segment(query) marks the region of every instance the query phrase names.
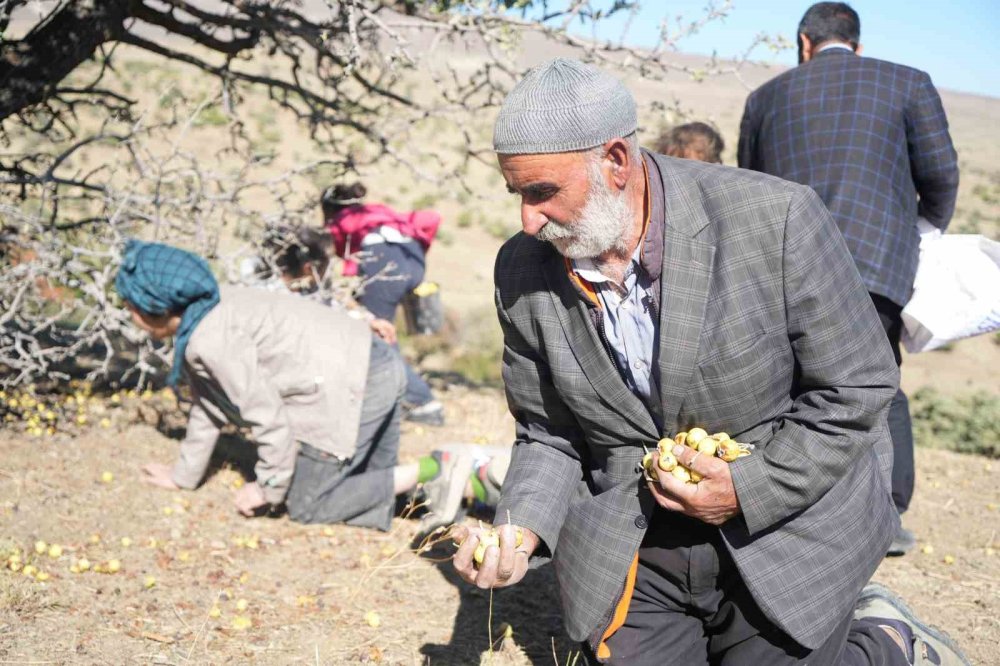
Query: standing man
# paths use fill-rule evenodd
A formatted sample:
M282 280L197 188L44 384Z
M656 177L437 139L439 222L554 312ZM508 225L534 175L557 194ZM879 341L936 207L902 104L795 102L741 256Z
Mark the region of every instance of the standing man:
M532 564L554 559L567 631L597 661L614 664L911 664L924 656L964 663L943 634L921 623L885 589L866 586L899 522L889 491L890 445L884 413L898 385L898 371L873 308L835 223L811 189L753 172L650 154L636 145L636 102L619 80L577 60L555 59L530 71L505 99L495 125L494 144L508 189L520 199L523 231L505 243L496 260L495 298L504 338L503 375L517 434L498 509L500 545L487 547L482 565L472 566L481 529L459 526L454 567L464 578L484 589L517 583ZM732 464L678 450L682 463L704 477L698 485L685 485L670 475L646 483L641 473L642 448L693 426L729 433L757 449Z
M949 135L947 120L937 92L927 74L911 68L861 56L860 19L847 3L819 2L807 10L798 27L799 66L766 83L748 98L742 122L738 150L738 165L810 186L823 200L843 234L892 347L896 363L900 364L901 311L911 296L919 252L918 216L944 231L955 207L959 177L956 154ZM913 437L907 397L897 390L888 412L894 457L892 480L893 501L901 515L908 508L914 487ZM887 553L901 556L915 545L915 536L901 526Z

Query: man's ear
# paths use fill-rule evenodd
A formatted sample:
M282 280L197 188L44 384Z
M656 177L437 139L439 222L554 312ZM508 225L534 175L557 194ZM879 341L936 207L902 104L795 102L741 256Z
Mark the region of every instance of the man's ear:
M857 47L854 50L855 54L861 57L863 49L863 44L859 43L858 43Z
M616 138L604 143L605 159L610 165L612 180L618 189L623 189L631 176L631 171L635 166L628 144L623 138Z
M799 38L801 45L801 49L800 60L802 63L807 62L813 57L813 45L811 41L804 33L800 33Z

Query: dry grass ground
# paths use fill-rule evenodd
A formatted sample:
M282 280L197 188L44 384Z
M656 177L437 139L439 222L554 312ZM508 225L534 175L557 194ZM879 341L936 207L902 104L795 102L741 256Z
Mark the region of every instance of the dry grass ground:
M197 493L164 491L143 485L138 478L140 464L149 460L171 460L177 444L149 426L131 425L120 431L91 430L74 439L33 439L8 432L0 436L0 550L16 545L30 552L38 539L64 546L62 557L30 556L52 578L43 584L8 571L0 571L0 664L43 664L350 664L477 664L488 649L489 595L459 583L444 559L451 550L443 546L423 557L412 553L418 522L399 518L389 534L341 526L300 526L283 517L246 520L237 516L230 505L234 482L241 478L236 468L221 467ZM998 663L1000 580L996 573L1000 462L924 449L918 451L918 490L906 522L933 551L886 561L875 577L899 591L920 614L954 634L977 664ZM508 622L524 655L495 663L565 665L574 648L562 632L557 592L551 566L532 573L523 585L494 595L492 623L495 637ZM499 390L456 387L442 393L452 424L442 430L405 426L402 457L412 459L448 441L501 445L510 441L512 427ZM69 567L81 556L96 564L116 557L123 565L119 574L71 573ZM235 628L238 616L250 620L249 628ZM115 475L111 484L100 480L105 470ZM371 612L377 613L379 626L370 626Z

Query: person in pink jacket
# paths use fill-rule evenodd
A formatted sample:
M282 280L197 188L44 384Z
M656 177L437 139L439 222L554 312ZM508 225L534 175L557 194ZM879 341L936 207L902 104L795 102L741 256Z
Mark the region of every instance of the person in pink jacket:
M391 322L395 320L397 309L403 298L423 281L426 266L425 257L441 221L440 215L434 211L422 210L403 213L382 204L365 202L366 188L361 182L348 185L340 184L326 189L321 198L324 223L332 238L336 254L344 259L344 275L358 275L362 280L354 298L377 318ZM434 425L444 425L443 406L435 397L426 381L408 363L406 367L407 383L404 399L407 420Z

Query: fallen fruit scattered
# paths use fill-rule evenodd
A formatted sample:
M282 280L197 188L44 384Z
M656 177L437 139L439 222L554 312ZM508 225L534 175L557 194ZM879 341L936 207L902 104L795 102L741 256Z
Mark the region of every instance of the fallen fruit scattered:
M252 620L245 616L238 616L233 619L232 623L232 627L237 630L244 630L249 629L252 625Z

